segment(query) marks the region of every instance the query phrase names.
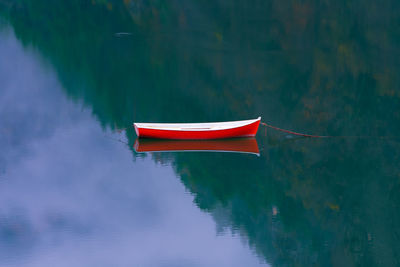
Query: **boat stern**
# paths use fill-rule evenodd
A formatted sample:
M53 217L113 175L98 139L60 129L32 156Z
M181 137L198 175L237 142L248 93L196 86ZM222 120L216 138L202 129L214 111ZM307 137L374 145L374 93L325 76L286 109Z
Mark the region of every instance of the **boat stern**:
M139 129L136 124L136 123L133 124L137 137L141 136L140 135Z

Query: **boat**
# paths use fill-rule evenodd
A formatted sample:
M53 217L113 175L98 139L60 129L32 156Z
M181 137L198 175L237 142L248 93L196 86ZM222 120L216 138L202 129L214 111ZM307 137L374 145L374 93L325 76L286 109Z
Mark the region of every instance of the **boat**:
M218 152L224 152L243 153L254 154L259 156L259 150L257 142L255 138L235 138L229 139L207 140L180 140L146 139L140 138L136 139L134 146L135 151L139 153L148 152Z
M134 123L134 127L137 135L140 138L176 139L218 139L225 138L248 137L254 137L256 134L262 117L258 117L257 119L236 121L204 123Z

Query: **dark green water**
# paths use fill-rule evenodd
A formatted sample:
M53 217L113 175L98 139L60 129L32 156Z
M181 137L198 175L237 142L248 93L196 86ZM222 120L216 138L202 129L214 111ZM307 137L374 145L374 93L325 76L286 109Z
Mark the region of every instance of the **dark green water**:
M83 1L1 0L0 8L0 265L11 266L258 266L400 266L400 77L400 2L392 0L376 1L221 1L114 1L102 0ZM257 140L261 155L222 153L136 153L133 148L136 137L132 129L119 134L116 129L128 126L134 121L151 122L192 122L248 119L258 117L279 127L325 135L364 137L320 139L296 138L260 127Z

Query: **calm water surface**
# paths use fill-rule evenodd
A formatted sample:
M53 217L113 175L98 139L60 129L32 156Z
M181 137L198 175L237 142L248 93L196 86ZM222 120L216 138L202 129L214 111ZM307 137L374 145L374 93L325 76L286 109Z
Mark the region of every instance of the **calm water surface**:
M0 6L0 265L11 266L394 266L400 265L400 122L400 2L387 0L378 4L373 1L336 1L332 3L265 1L95 1L3 0ZM207 152L138 153L133 148L136 137L132 128L120 133L117 129L129 126L133 121L164 122L218 121L255 118L260 115L266 121L279 127L325 135L350 136L345 138L315 139L300 138L261 128L257 137L261 155Z
M10 30L1 31L0 55L3 60L0 66L3 86L1 93L2 157L2 171L0 185L1 263L10 266L154 266L223 265L228 266L259 265L263 261L257 258L240 235L228 229L217 232L212 216L199 210L193 203L193 195L182 185L170 162L156 162L149 157L132 160L132 154L128 146L114 140L126 140L123 136L102 128L89 110L67 98L54 72L33 49L23 49Z

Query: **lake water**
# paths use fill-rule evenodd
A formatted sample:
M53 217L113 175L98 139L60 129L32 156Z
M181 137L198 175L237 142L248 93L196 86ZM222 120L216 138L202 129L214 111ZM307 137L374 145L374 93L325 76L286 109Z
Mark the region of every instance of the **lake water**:
M0 6L0 266L400 266L400 77L400 1L336 1L331 3L266 1L106 1L81 1L3 0ZM249 119L259 117L272 125L297 131L337 137L322 139L301 138L261 127L256 138L257 153L197 152L159 152L137 153L134 147L136 138L131 122L193 122ZM152 141L140 145L160 146ZM228 143L219 142L223 149Z

